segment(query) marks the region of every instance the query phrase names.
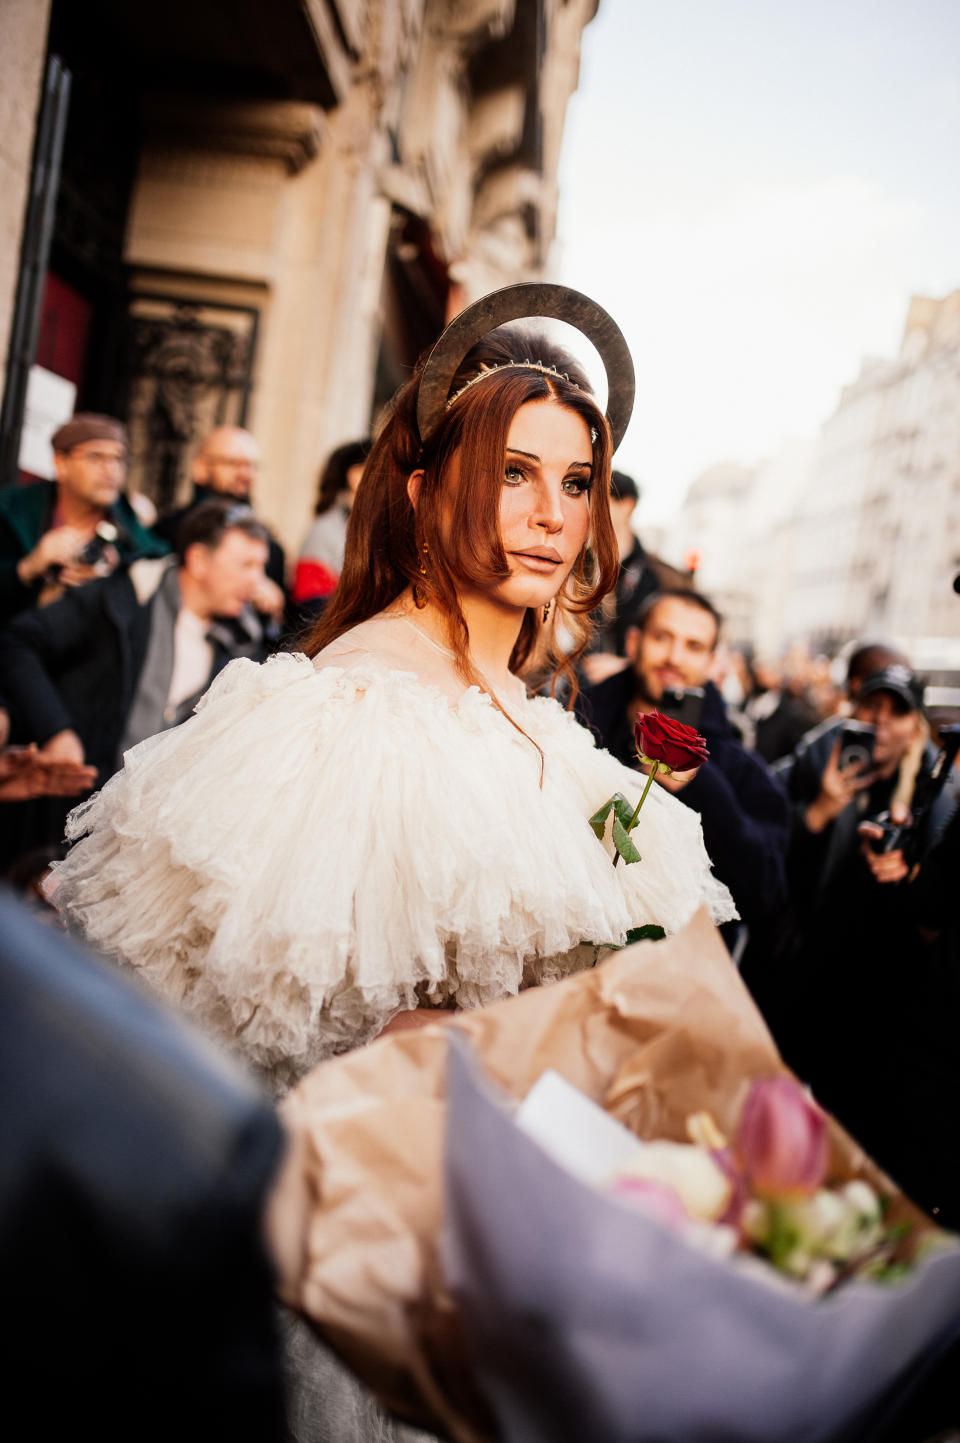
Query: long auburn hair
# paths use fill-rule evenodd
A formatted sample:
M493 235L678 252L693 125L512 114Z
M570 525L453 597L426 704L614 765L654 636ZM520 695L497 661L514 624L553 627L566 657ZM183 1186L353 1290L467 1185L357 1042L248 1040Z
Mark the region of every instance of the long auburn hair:
M540 608L527 608L510 661L511 671L552 673L552 690L562 674L571 682L570 706L577 690L574 668L592 633L589 614L616 584L620 558L609 512L611 445L609 426L580 367L561 347L522 328L504 326L488 334L466 355L449 389L452 396L487 367L502 367L457 397L426 442L421 443L416 422L417 397L426 354L395 397L372 447L348 522L344 562L337 590L321 618L303 640L303 650L312 657L349 629L383 610L413 584L445 617L457 670L467 684L484 684L469 661L469 634L458 598L462 586L486 586L511 574L498 526L508 432L514 415L527 402L551 399L584 418L591 435L593 456L589 538L544 624ZM565 655L556 639L558 612L576 643ZM453 453L459 452L460 480L453 494L445 479ZM409 476L424 470L415 509L407 492ZM524 360L556 368L558 375L521 367Z

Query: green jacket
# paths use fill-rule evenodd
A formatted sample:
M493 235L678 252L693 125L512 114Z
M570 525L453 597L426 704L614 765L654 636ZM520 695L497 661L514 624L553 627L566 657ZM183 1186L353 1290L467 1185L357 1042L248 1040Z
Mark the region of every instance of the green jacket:
M42 585L42 580L26 587L17 576L17 565L51 527L57 500L57 484L52 481L42 481L34 484L10 486L0 491L0 624L4 624L21 611L35 604ZM121 532L117 547L122 563L127 564L139 557L157 557L167 554L169 548L140 522L126 497L121 495L116 504L109 509L108 515Z

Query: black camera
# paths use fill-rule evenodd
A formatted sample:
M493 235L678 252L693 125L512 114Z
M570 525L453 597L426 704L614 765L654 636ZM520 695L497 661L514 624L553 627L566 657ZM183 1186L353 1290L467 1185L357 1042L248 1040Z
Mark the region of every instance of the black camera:
M910 822L896 823L891 817L889 811L884 811L866 820L882 829L882 836L869 838L870 850L878 854L886 854L904 846L907 835L913 830Z
M658 704L657 710L674 720L699 730L705 694L703 687L665 689Z
M866 819L882 829L882 835L869 840L870 849L876 853L888 853L901 847L908 861L918 860L915 856L919 824L931 809L941 793L960 750L960 725L946 725L940 728L940 749L929 771L921 772L915 784L911 817L907 822L895 823L887 810Z
M79 554L77 560L82 565L93 566L103 559L108 548L116 545L120 538L120 529L112 522L105 520L99 523L95 530L94 534Z

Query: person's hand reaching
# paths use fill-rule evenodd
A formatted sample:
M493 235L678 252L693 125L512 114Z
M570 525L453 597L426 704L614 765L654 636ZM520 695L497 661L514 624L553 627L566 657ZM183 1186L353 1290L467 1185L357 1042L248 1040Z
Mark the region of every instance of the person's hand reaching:
M32 744L26 747L10 747L0 750L0 802L24 801L43 796L75 796L89 790L96 780L96 769L83 763L46 754Z

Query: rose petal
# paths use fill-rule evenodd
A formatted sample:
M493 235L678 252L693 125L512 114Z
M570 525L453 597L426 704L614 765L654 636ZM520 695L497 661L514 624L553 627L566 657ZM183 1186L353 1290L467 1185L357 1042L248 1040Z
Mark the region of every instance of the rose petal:
M638 716L635 725L635 744L638 755L643 761L660 763L674 771L689 771L697 768L710 756L704 739L693 728L655 711Z

